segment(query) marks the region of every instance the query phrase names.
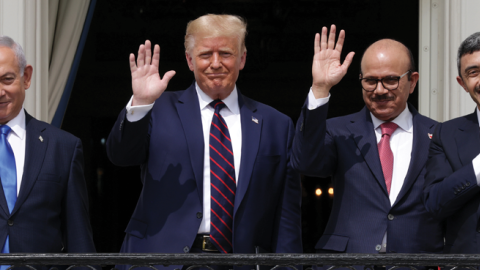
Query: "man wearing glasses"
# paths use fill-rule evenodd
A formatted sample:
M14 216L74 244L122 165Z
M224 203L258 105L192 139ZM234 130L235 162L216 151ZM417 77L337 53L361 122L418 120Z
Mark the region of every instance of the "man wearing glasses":
M307 176L332 177L335 192L332 211L326 228L315 249L322 253L410 253L441 252L443 248L443 226L426 211L421 199L429 144L436 122L419 114L407 101L419 78L411 52L400 42L388 39L379 40L368 47L362 56L359 87L363 93L363 98L366 106L358 113L326 120L331 89L342 79L352 61L354 53L350 52L341 65L340 57L346 33L341 31L335 45L335 28L333 24L327 39L327 28L323 27L321 37L318 33L315 38L314 55L312 71L313 83L297 125L293 151L293 166Z

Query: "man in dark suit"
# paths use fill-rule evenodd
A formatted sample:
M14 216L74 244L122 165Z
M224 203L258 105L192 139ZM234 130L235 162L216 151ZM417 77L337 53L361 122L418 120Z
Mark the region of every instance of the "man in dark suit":
M117 165L141 165L143 188L136 208L126 230L126 235L121 252L145 252L178 253L200 252L243 253L267 252L288 253L301 252L300 202L301 196L299 175L290 167L290 155L294 132L293 122L286 116L272 108L243 96L235 86L239 71L243 69L246 59L245 37L247 24L237 16L208 14L188 23L185 39L186 59L196 81L185 91L163 92L174 72L169 70L161 80L158 71L160 47L156 44L152 58L150 41L140 46L136 65L134 55L130 55L133 96L126 108L120 114L107 141L107 150L110 160ZM180 266L173 265L165 268L173 269ZM217 106L226 106L219 111Z
M333 24L327 40L327 28L323 27L321 37L318 33L315 38L315 52L312 71L313 84L297 125L292 158L293 167L307 175L332 178L334 190L333 208L326 229L316 246L317 252L328 253L409 253L440 252L443 247L443 227L425 209L421 200L428 151L429 133L433 133L436 122L419 114L407 101L409 95L413 92L419 77L409 50L402 43L388 39L379 40L367 48L362 58L360 78L365 106L360 112L327 120L328 101L331 89L343 78L353 58L354 52L348 54L343 64L339 61L346 33L342 29L335 47L335 27Z
M75 137L46 123L37 120L24 111L23 104L25 97L25 90L30 87L33 70L32 65L26 65L25 57L21 46L8 37L0 35L0 174L2 189L0 193L0 241L3 253L50 253L73 252L95 252L89 220L87 195L83 169L83 157L81 141Z
M440 220L446 220L445 253L480 253L480 224L478 219L480 202L480 160L479 156L480 150L479 122L480 90L480 31L469 36L459 47L457 59L458 71L457 81L472 98L478 106L472 114L457 118L438 125L433 135L430 147L424 194L424 200L427 210Z

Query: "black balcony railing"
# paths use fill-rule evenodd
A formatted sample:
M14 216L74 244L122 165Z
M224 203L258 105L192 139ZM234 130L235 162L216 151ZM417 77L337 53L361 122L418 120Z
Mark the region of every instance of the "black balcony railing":
M131 265L132 269L141 266L156 269L154 265L186 265L199 266L224 265L235 266L252 265L281 266L288 266L295 270L296 265L310 266L315 265L330 265L333 269L339 267L347 267L351 269L355 265L362 265L372 268L371 266L390 266L386 269L394 270L398 267L409 267L414 270L422 266L447 267L452 270L458 267L476 269L480 264L480 254L394 254L204 254L162 254L154 253L120 254L115 253L79 254L31 254L18 253L14 254L0 254L0 264L14 267L25 266L35 270L34 265L63 265L76 267L81 266Z

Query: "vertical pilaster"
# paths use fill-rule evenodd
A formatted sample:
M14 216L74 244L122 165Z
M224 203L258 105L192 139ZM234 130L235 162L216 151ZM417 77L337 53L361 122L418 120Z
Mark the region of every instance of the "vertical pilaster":
M456 81L457 73L457 51L461 42L472 33L480 30L480 17L477 13L480 8L480 1L474 0L420 0L420 20L419 66L420 77L419 88L419 109L421 113L439 121L444 121L473 112L475 105L470 97Z

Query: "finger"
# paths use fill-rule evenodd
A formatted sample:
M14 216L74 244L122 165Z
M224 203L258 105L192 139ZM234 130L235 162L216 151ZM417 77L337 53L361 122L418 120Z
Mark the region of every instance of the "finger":
M346 72L348 68L351 64L353 60L353 58L355 54L354 52L350 52L346 57L342 65L342 69Z
M340 53L342 52L344 42L345 38L345 31L343 30L341 30L339 34L339 35L335 49L336 50Z
M146 40L145 43L145 63L146 65L150 65L151 63L151 54L152 56L151 49L151 42L148 40Z
M326 27L322 27L321 43L319 44L321 44L320 49L322 50L326 50L327 48L327 29Z
M157 71L159 66L160 52L160 47L159 45L155 45L154 50L154 52L152 60L152 64L156 69Z
M314 52L316 55L319 51L320 53L320 34L318 33L316 33L314 41Z
M336 26L333 24L332 23L330 30L330 32L328 40L328 49L334 49L335 43L336 30Z
M139 49L137 59L137 67L140 68L144 66L145 54L145 44L144 46L143 44L139 46Z
M172 78L176 73L176 72L172 70L167 72L166 72L163 77L162 82L163 82L167 85Z
M129 60L131 73L135 72L137 68L135 61L135 56L132 52L129 56Z

